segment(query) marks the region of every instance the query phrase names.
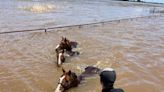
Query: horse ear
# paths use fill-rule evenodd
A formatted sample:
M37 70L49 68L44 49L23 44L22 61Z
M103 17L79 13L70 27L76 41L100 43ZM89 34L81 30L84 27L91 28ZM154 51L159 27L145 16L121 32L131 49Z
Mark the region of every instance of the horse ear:
M72 71L71 73L71 70L69 70L68 75L71 75Z
M66 72L63 67L62 70L64 75Z
M67 40L66 36L64 39L65 43Z

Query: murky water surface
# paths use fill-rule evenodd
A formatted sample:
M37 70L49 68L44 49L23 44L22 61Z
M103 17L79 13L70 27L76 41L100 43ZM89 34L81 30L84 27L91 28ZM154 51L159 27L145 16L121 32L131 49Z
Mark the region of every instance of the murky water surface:
M136 5L125 3L114 2L107 0L102 0L104 1L98 0L93 1L87 0L70 0L72 1L64 0L4 0L0 0L0 28L0 32L2 32L20 30L28 29L43 28L58 26L67 25L72 25L76 24L89 23L103 21L113 20L132 17L146 16L152 14L151 12L154 7L149 7L141 5L138 6Z
M73 49L80 52L79 56L70 57L66 57L66 63L62 64L65 69L70 69L78 74L80 74L84 67L91 65L95 65L99 62L98 67L101 68L111 67L115 69L117 73L117 78L115 86L123 88L127 92L163 92L164 88L164 70L163 72L164 62L164 17L155 17L153 18L143 18L132 20L123 20L119 22L113 22L109 23L90 26L85 26L81 28L76 27L59 30L55 31L53 30L46 33L42 32L29 32L25 33L3 34L0 35L0 92L53 92L57 85L58 79L62 73L60 68L56 68L55 46L60 42L60 36L65 36L72 40L79 42L78 48ZM2 25L0 25L1 32L4 31L8 31L8 29L16 29L15 27L21 28L36 27L43 25L49 21L59 21L61 20L56 20L51 17L52 12L59 7L50 2L50 5L43 4L44 8L40 10L40 5L37 6L37 8L31 5L32 0L16 1L13 0L11 5L16 8L11 8L16 10L12 12L7 12L11 10L5 5L6 11L1 11L1 13L4 17L4 12L10 16L3 19L0 15ZM68 91L69 92L101 92L101 86L99 82L99 76L94 76L83 81L79 86ZM17 5L18 1L20 6L13 5L13 1ZM76 14L82 15L78 9ZM62 24L64 21L62 22L54 22L57 23ZM73 3L66 2L66 5ZM136 8L140 11L143 8ZM48 9L45 14L42 12ZM65 22L70 21L69 17ZM100 17L95 14L95 18ZM60 14L63 12L57 12L62 16L64 16ZM38 1L33 1L34 4ZM28 1L31 4L27 5ZM20 16L15 16L20 13ZM12 22L8 21L12 19ZM22 24L18 23L22 21ZM3 4L1 3L0 8ZM125 8L130 8L126 6Z
M112 67L116 69L117 75L117 80L115 86L124 88L125 92L136 92L140 91L151 92L163 92L164 78L164 74L163 70L164 64L164 30L163 32L164 24L164 17L159 17L157 18L138 19L133 21L128 21L124 20L120 22L115 22L107 24L94 26L86 26L80 29L76 28L65 29L56 31L51 31L46 33L42 32L24 33L8 34L0 35L0 86L1 92L53 92L58 83L58 79L62 73L60 68L56 67L55 47L59 42L61 36L67 36L69 39L79 41L79 46L75 50L80 52L80 56L70 57L66 57L66 63L62 64L65 69L70 69L79 75L83 68L89 65L95 65L99 62L99 68ZM94 77L90 78L81 83L79 87L71 89L71 90L67 92L100 92L101 88L99 81L99 76Z

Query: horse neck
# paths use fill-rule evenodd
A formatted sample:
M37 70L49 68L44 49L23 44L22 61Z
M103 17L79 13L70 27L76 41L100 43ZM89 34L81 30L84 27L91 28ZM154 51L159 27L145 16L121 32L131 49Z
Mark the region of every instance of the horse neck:
M82 74L78 76L78 82L80 85L80 82L85 78Z
M79 85L81 81L82 80L79 80L78 76L77 79L74 83L73 82L71 87L75 87Z
M57 59L58 63L62 63L61 57L62 59L62 53L59 53Z

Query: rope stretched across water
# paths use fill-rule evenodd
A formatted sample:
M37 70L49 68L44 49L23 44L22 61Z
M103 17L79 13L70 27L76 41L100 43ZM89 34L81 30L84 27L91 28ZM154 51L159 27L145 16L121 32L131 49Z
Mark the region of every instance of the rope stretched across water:
M55 29L66 28L73 27L77 27L82 28L80 27L90 25L103 24L113 22L120 22L124 20L131 20L132 21L136 19L143 18L150 18L155 17L162 16L160 13L159 15L155 15L145 16L132 18L128 18L116 20L105 21L92 23L80 24L74 25L62 26L58 26L47 28L42 28L34 29L26 30L22 30L12 31L0 32L0 34L5 34L14 33L27 32L31 32L42 31L47 32L49 30Z

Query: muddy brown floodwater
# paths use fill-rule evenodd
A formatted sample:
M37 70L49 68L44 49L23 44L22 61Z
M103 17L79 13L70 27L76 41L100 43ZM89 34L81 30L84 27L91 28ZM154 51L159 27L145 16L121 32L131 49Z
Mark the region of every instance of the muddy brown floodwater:
M133 20L122 20L119 22L117 21L103 24L93 25L84 26L80 28L76 27L61 29L56 31L52 30L47 32L28 32L24 33L4 34L0 34L0 92L53 92L57 86L58 80L61 74L61 68L56 68L55 46L60 42L60 36L65 36L72 40L76 40L79 44L78 48L73 49L80 52L80 56L68 57L66 59L66 63L63 64L63 66L66 70L70 69L78 74L88 65L95 65L99 62L98 67L102 68L111 67L115 69L117 73L117 78L115 86L123 88L127 92L163 92L164 88L164 29L164 16L157 16L159 17L143 18L137 18ZM93 76L95 77L88 78L79 85L81 86L72 89L67 92L101 92L101 87L99 81L99 76Z
M58 83L58 78L62 75L61 68L56 67L55 47L61 39L60 36L66 36L68 39L79 42L78 46L75 50L80 52L80 56L66 57L66 63L62 64L66 71L70 69L78 74L82 72L84 68L90 65L96 65L100 68L112 67L116 70L117 78L115 86L123 88L127 92L164 92L164 34L164 9L163 5L154 4L132 3L104 0L34 0L0 0L0 92L54 92L55 89ZM77 88L73 88L67 92L101 92L101 86L99 80L99 75L85 79ZM44 28L58 26L62 26L78 24L92 23L104 21L113 21L114 22L108 22L103 24L87 25L79 27L73 27L54 30L48 30L48 32L27 32L7 34L1 34L2 32L6 32L27 29ZM155 16L153 17L144 17L145 16ZM144 18L135 18L137 17L142 17ZM132 18L134 19L127 19ZM114 21L119 20L121 21Z

